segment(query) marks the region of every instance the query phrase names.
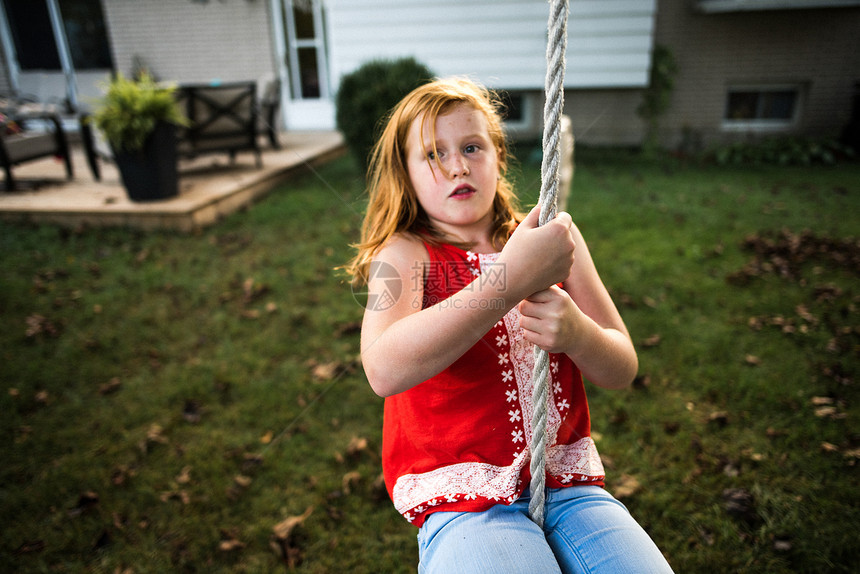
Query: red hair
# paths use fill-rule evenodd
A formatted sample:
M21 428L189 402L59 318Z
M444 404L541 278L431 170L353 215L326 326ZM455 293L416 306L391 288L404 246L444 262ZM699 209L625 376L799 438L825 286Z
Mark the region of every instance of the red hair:
M388 117L385 129L372 150L368 172L368 187L369 199L359 243L354 246L358 252L345 268L355 284L365 284L369 265L377 251L393 236L400 233L409 233L436 241L443 240L442 234L434 228L419 202L411 183L406 163L406 147L410 126L420 118L422 131L425 124L434 127L438 116L443 115L455 104L465 104L484 114L487 122L489 134L499 158L499 175L493 207L493 223L491 241L495 247L501 248L523 215L517 210L513 188L506 176L509 162L509 153L501 117L501 103L494 93L470 80L462 78L439 79L415 89L396 106Z

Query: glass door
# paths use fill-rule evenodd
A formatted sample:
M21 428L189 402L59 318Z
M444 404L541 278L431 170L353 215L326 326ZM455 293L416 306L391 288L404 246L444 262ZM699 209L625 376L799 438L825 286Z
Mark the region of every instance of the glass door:
M33 97L42 102L64 103L70 110L77 108L82 96L96 95L95 84L110 74L113 64L100 0L2 0L2 31L7 40L6 47L12 85L19 94Z
M333 95L330 86L326 35L325 12L321 0L277 0L277 14L281 15L275 27L275 34L278 45L278 56L283 66L281 70L286 99L284 109L288 129L332 129L334 125Z
M320 2L309 0L292 0L284 3L285 27L287 34L287 47L288 67L291 77L292 99L317 99L330 97L327 76L327 64L324 34L323 12Z

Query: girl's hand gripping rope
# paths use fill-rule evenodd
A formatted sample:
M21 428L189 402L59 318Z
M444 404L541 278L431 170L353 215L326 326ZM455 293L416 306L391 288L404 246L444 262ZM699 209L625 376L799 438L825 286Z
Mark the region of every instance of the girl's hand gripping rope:
M497 264L503 264L506 276L506 283L509 288L516 290L521 300L564 281L569 277L574 260L574 250L576 246L571 232L572 222L569 214L562 212L542 226L538 226L540 205L534 207L516 229L500 254Z

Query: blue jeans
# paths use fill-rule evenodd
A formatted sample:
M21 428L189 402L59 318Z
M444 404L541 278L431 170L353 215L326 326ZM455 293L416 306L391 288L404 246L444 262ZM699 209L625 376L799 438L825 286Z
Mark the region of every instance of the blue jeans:
M499 504L483 512L437 512L428 517L418 533L419 551L419 574L564 573L590 574L647 573L672 573L671 568L655 544L622 504L602 488L595 486L579 486L561 489L546 489L545 525L542 531L528 516L528 492L510 506Z

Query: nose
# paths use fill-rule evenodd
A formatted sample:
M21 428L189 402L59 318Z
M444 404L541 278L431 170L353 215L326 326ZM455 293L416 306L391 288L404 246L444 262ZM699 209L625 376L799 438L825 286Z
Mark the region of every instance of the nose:
M448 167L448 171L451 178L468 175L470 172L467 160L461 153L455 153L449 156Z

